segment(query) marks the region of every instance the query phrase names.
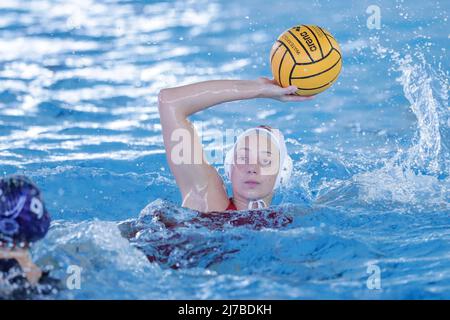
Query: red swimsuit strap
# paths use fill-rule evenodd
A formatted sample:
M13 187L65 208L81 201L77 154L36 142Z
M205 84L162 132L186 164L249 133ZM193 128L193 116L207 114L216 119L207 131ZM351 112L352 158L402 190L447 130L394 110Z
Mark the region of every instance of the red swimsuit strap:
M229 198L229 204L227 208L226 207L226 211L237 210L237 209L235 205L232 200L232 198Z

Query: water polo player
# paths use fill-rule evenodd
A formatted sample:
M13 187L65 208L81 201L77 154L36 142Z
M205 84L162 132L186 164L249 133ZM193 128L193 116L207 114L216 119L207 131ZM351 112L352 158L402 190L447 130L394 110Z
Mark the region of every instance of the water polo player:
M37 266L32 262L29 251L31 245L45 236L50 226L50 216L46 209L39 190L30 180L22 176L12 176L0 179L0 280L5 279L12 280L15 284L24 282L20 279L26 279L29 284L35 285L41 282L47 275ZM15 277L11 279L11 274L17 274L16 270L20 270L21 277Z
M229 199L222 179L215 168L206 161L200 139L194 127L187 118L191 115L218 104L231 101L258 98L270 98L285 102L291 101L296 102L306 100L311 98L294 95L298 88L293 85L282 89L274 80L260 78L256 80L216 80L201 82L183 86L161 90L159 96L159 111L167 159L171 170L174 175L182 196L182 206L203 212L264 208L271 204L274 190L289 180L292 168L292 161L287 152L283 135L279 131L268 126L259 126L245 131L237 139L235 144L227 153L225 159L225 171L231 182L233 195ZM190 161L182 161L176 158L179 154L179 139L174 139L178 134L182 135L186 132L193 150L183 150L192 156ZM194 161L197 156L202 161Z

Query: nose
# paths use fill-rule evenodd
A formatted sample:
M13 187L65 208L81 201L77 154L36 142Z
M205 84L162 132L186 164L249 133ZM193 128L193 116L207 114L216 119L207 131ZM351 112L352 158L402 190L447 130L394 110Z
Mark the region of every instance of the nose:
M259 166L255 164L249 164L247 167L247 173L250 174L259 174Z

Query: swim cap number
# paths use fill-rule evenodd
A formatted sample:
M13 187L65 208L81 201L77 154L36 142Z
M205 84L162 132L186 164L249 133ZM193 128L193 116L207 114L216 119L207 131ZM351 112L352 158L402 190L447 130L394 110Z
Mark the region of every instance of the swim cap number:
M37 215L38 219L41 219L43 215L44 212L42 203L38 198L34 197L31 199L30 209L33 213Z

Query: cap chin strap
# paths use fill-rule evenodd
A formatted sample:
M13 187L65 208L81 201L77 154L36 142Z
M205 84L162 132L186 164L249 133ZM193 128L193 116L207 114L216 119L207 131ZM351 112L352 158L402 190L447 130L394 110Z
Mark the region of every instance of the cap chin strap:
M267 207L266 202L265 204L264 200L260 199L258 200L252 201L252 200L249 202L248 207L249 210L255 209L259 209ZM257 207L255 208L253 208L253 204L255 204L256 202Z

